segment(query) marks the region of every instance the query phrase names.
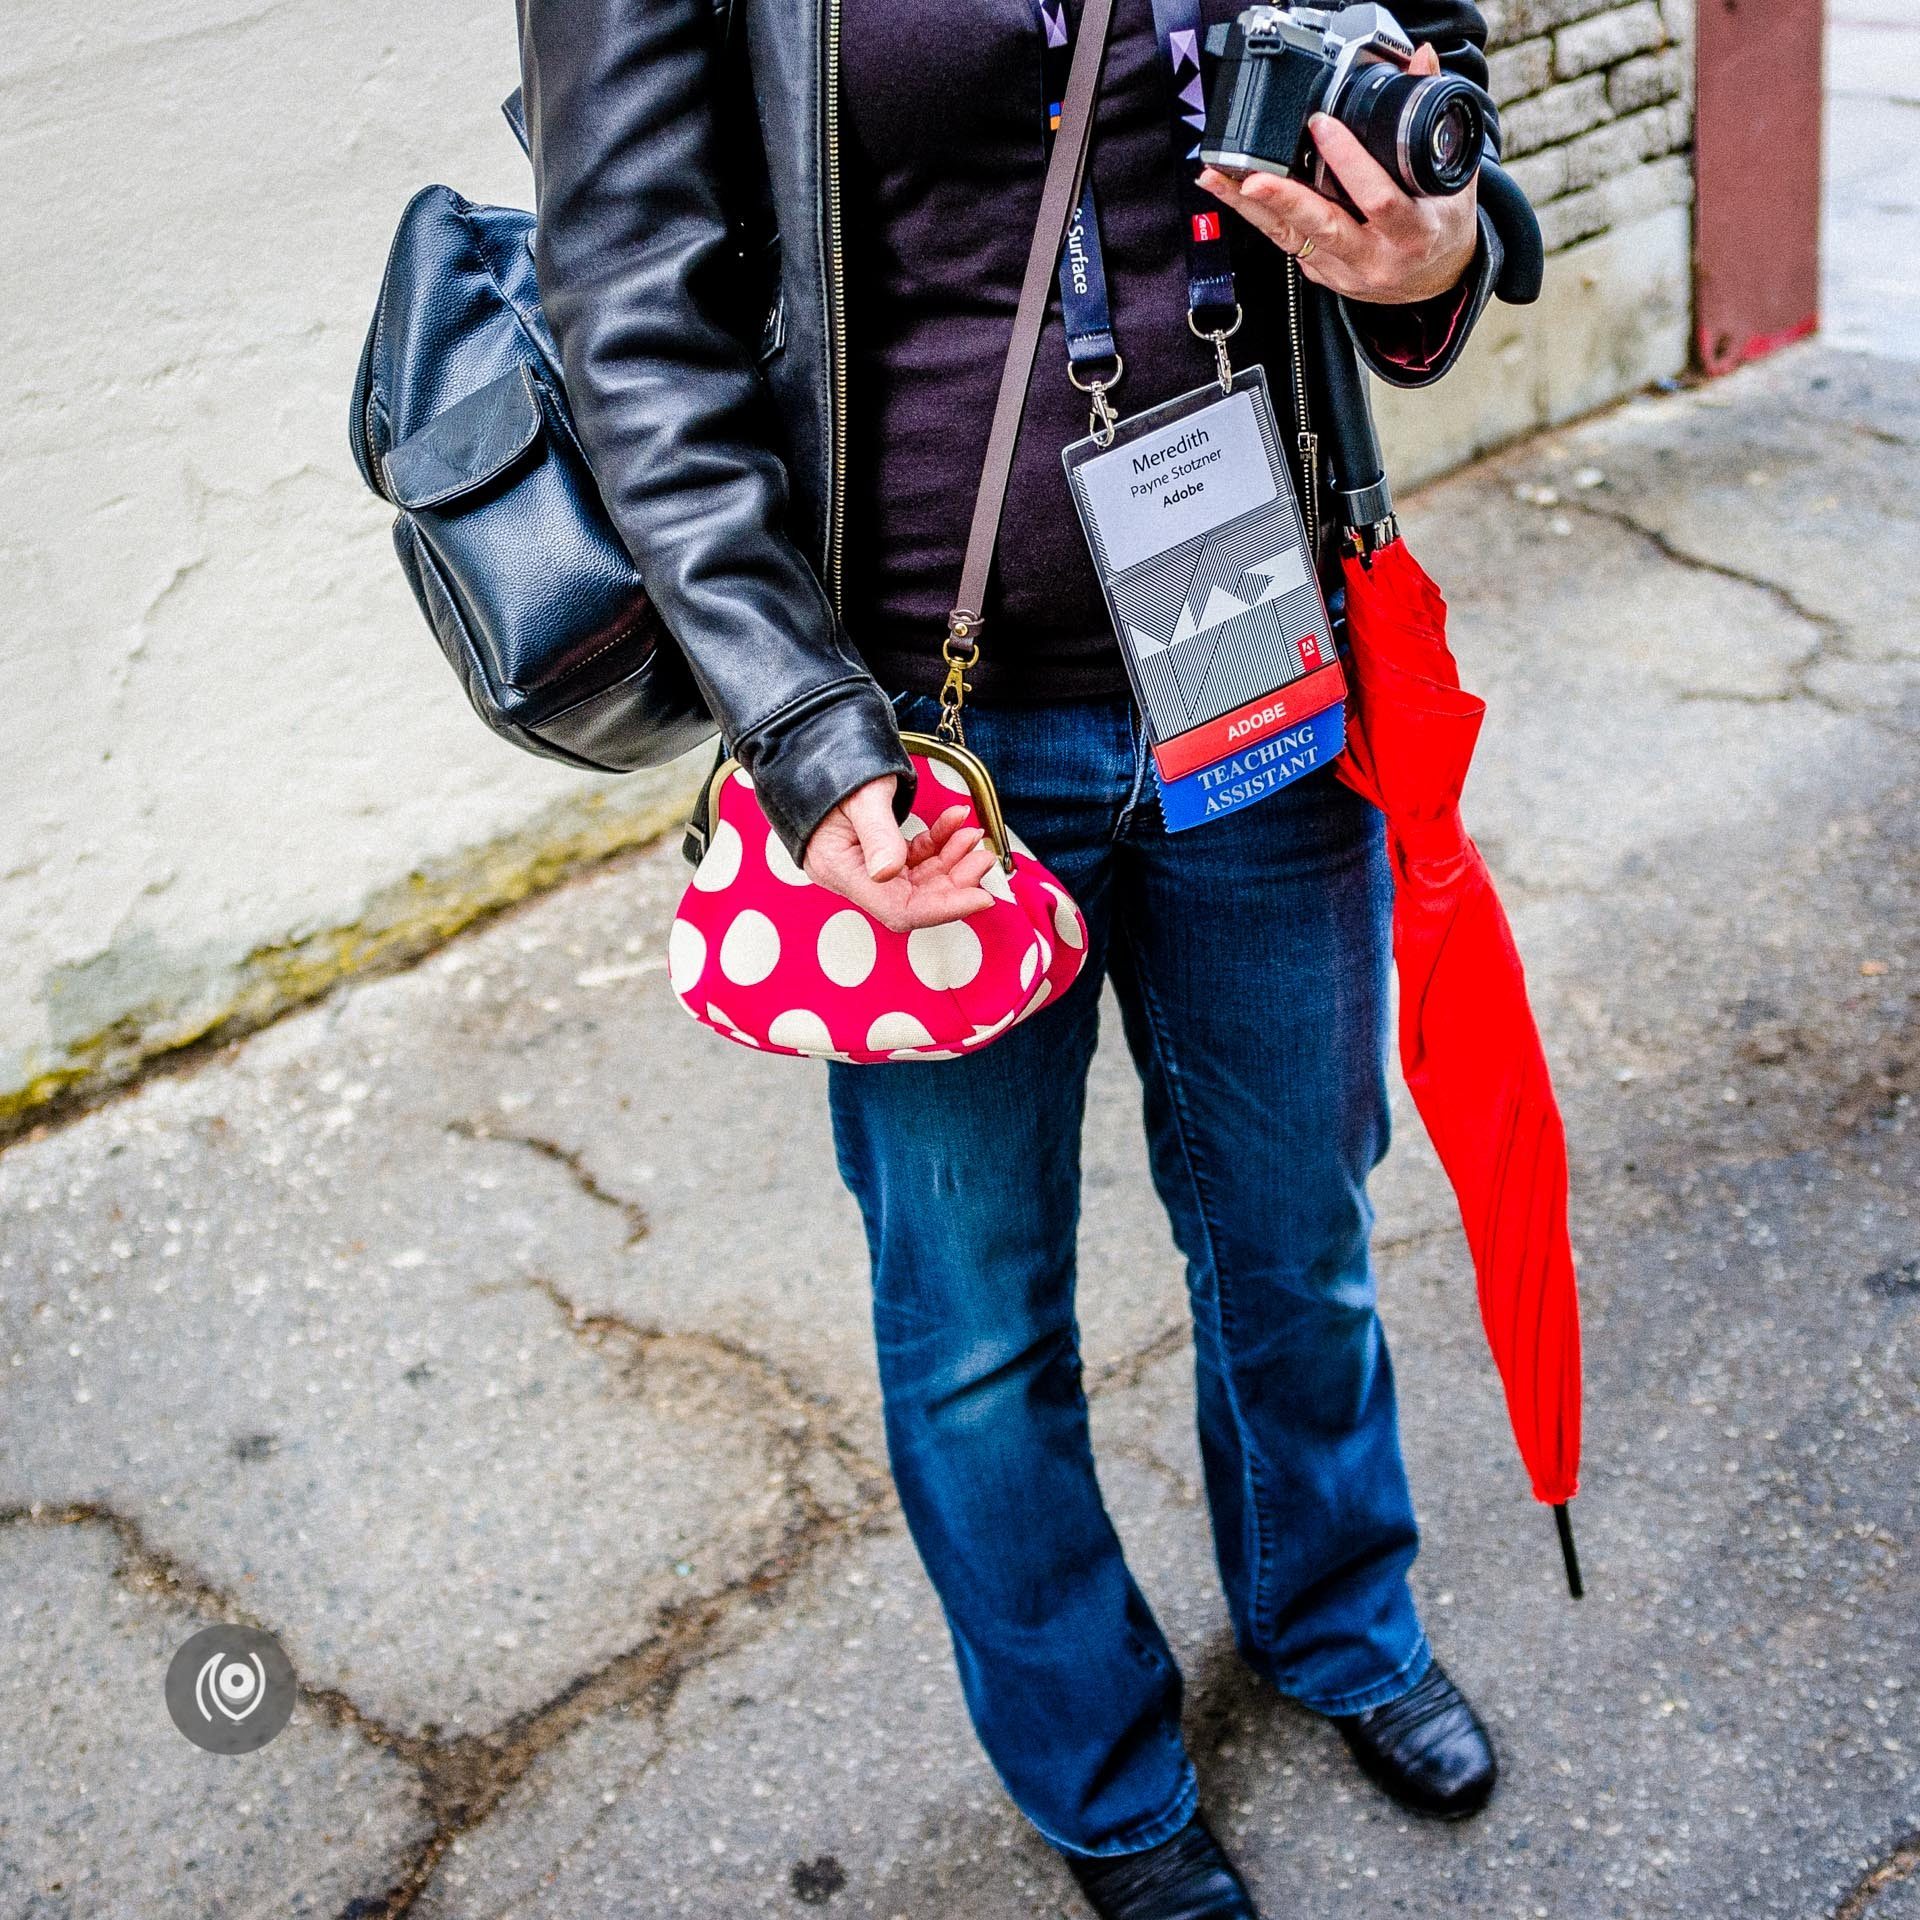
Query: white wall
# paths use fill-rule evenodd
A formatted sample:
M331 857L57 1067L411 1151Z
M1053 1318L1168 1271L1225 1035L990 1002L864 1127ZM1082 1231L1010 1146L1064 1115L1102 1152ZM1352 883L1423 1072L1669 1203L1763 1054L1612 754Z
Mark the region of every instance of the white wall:
M540 844L591 853L659 809L648 784L577 777L497 743L471 715L410 601L387 544L388 512L361 487L343 437L350 383L395 217L416 187L440 179L475 198L530 203L530 173L496 108L517 77L511 0L96 0L79 7L9 2L0 13L0 143L9 302L0 457L0 1099L76 1071L96 1076L242 1009L310 989L330 967L405 944L409 911L457 919L461 902L538 878ZM535 864L498 841L527 840Z

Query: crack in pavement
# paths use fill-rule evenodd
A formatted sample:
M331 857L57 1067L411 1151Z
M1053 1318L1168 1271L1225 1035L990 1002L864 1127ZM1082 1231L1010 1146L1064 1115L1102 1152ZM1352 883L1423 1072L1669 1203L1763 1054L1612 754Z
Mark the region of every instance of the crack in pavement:
M1146 1443L1135 1440L1109 1441L1100 1448L1102 1456L1126 1460L1150 1472L1167 1484L1182 1507L1197 1507L1204 1499L1203 1489Z
M1871 1910L1882 1893L1920 1873L1920 1829L1903 1838L1884 1859L1867 1871L1834 1909L1831 1920L1870 1920Z
M141 1522L102 1501L83 1500L54 1504L30 1503L0 1509L0 1527L59 1528L97 1526L112 1534L122 1554L114 1574L131 1588L166 1598L192 1614L227 1624L273 1632L267 1622L167 1551L150 1543ZM296 1696L329 1726L353 1728L372 1744L392 1753L422 1774L424 1785L438 1748L436 1741L395 1728L363 1709L342 1691L301 1681L296 1674Z
M1182 1319L1168 1324L1131 1353L1106 1362L1095 1370L1083 1389L1089 1398L1112 1389L1124 1390L1138 1385L1152 1366L1180 1350L1191 1338L1190 1320Z
M1679 703L1719 702L1752 705L1786 704L1801 698L1832 713L1854 716L1854 710L1808 686L1806 676L1832 653L1846 658L1852 635L1843 623L1808 604L1786 585L1690 550L1622 508L1609 507L1590 500L1575 500L1564 503L1575 511L1619 527L1639 537L1670 563L1758 591L1820 636L1810 652L1785 668L1791 686L1784 693L1763 695L1683 689L1674 696Z
M777 1408L762 1409L772 1433L783 1443L779 1451L792 1456L791 1465L809 1502L816 1498L800 1470L806 1454L816 1446L832 1455L855 1483L862 1509L876 1510L892 1499L889 1475L837 1427L832 1417L838 1410L831 1396L805 1382L792 1370L734 1337L703 1330L676 1332L642 1323L612 1309L588 1309L577 1304L550 1277L529 1274L523 1283L564 1314L572 1330L596 1343L624 1345L638 1370L654 1352L677 1352L692 1356L697 1363L747 1371L771 1390L786 1413L783 1421Z
M587 1723L608 1712L639 1709L665 1740L664 1720L683 1683L713 1661L751 1641L760 1624L746 1618L755 1609L765 1614L824 1553L874 1530L894 1504L890 1479L834 1423L835 1403L778 1362L725 1335L650 1328L614 1311L581 1309L549 1278L533 1275L524 1283L550 1302L584 1339L626 1348L637 1369L656 1353L689 1355L708 1368L744 1372L771 1391L773 1403L762 1412L793 1511L772 1548L750 1569L707 1595L659 1608L657 1632L566 1683L545 1701L482 1733L444 1737L394 1726L338 1689L295 1678L298 1698L323 1724L352 1731L412 1771L429 1832L389 1886L349 1901L338 1920L401 1920L416 1906L458 1838L483 1826L534 1765ZM102 1527L121 1548L115 1578L166 1598L194 1616L273 1631L272 1626L181 1560L148 1540L141 1522L100 1500L0 1507L0 1526ZM1186 1344L1185 1320L1168 1325L1135 1351L1101 1368L1089 1392L1136 1386L1150 1367ZM815 1489L804 1468L814 1451L828 1452L853 1483L854 1500L836 1508ZM1163 1473L1186 1500L1197 1496L1177 1471L1146 1449L1122 1443L1118 1451Z
M660 1723L685 1679L752 1636L747 1610L766 1611L825 1550L872 1529L892 1501L886 1474L833 1425L834 1403L778 1364L732 1338L704 1333L676 1334L639 1325L616 1313L579 1309L550 1279L528 1280L588 1340L625 1345L637 1363L660 1351L692 1356L706 1369L745 1372L771 1394L772 1405L756 1401L791 1511L773 1546L749 1570L705 1596L659 1608L656 1633L564 1684L551 1697L485 1733L447 1737L395 1727L362 1707L342 1690L296 1680L298 1696L322 1722L352 1730L412 1770L430 1830L391 1886L348 1903L341 1920L399 1920L413 1909L457 1838L481 1826L535 1763L590 1720L611 1711L640 1708ZM111 1532L122 1551L116 1577L167 1597L196 1616L274 1630L207 1578L148 1541L139 1522L102 1501L0 1508L0 1525L99 1526ZM815 1487L804 1469L815 1450L828 1452L853 1483L852 1503L834 1507Z
M605 1187L587 1165L582 1151L540 1136L496 1130L481 1122L456 1119L445 1124L447 1133L466 1140L518 1146L563 1168L583 1194L592 1200L621 1214L628 1228L624 1246L631 1248L647 1236L651 1223L644 1206Z
M1920 451L1920 440L1912 439L1870 422L1856 421L1848 423L1849 430L1858 436L1880 444L1910 451ZM1815 419L1809 422L1816 427L1825 424Z

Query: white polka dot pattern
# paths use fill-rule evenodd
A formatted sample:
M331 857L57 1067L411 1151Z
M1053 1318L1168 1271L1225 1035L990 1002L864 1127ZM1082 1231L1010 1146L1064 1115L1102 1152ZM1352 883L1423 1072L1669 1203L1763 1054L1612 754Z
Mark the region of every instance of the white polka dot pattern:
M934 1045L934 1037L918 1018L906 1012L895 1011L884 1014L872 1022L865 1037L865 1046L871 1051L898 1055L909 1050Z
M809 1054L831 1054L834 1050L833 1037L823 1018L818 1014L806 1009L791 1009L776 1016L769 1026L768 1037L774 1045Z
M684 996L692 991L706 965L707 943L699 929L683 919L676 918L670 930L667 951L669 981L676 994Z
M776 925L766 914L754 909L745 909L736 916L722 941L719 958L720 968L727 979L738 985L755 986L772 973L779 960L780 944Z
M1084 929L1077 907L1062 890L1049 883L1046 890L1053 898L1053 921L1058 938L1072 948L1079 949L1084 946Z
M982 882L994 905L962 922L896 934L808 877L769 826L750 781L738 773L714 793L718 820L666 940L668 983L690 1014L725 1037L756 1049L857 1063L956 1060L990 1043L1071 987L1084 964L1085 924L1071 899L1016 835L1011 871L994 866ZM943 762L913 753L922 799L902 829L911 840L955 806L967 825L980 823L964 778Z
M801 887L812 884L805 872L792 858L776 831L769 830L764 845L764 853L769 871L774 878L790 886Z
M926 986L935 990L947 990L966 986L979 972L983 955L980 938L965 921L929 928L915 929L909 933L907 944L908 963L916 977Z
M692 885L703 892L719 892L731 887L741 872L744 850L741 834L732 823L723 819L713 834L710 844L695 872Z
M817 943L817 956L821 971L830 982L845 989L859 987L872 972L878 954L874 925L859 909L847 908L833 914L821 928Z

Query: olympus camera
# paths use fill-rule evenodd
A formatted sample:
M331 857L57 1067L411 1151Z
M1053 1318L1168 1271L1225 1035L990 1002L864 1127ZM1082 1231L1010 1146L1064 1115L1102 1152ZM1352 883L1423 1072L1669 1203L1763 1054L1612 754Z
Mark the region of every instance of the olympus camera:
M1409 74L1415 47L1386 7L1362 3L1333 11L1305 6L1254 5L1207 34L1206 49L1218 59L1199 158L1230 178L1263 171L1298 178L1331 200L1356 211L1307 134L1308 119L1318 111L1338 119L1410 196L1451 196L1472 181L1485 152L1491 101L1477 86L1456 76Z

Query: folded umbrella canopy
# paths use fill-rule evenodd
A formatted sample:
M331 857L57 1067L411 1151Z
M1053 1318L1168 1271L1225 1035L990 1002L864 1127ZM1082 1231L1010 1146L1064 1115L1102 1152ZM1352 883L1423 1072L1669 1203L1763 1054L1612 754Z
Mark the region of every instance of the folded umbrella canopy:
M1393 946L1400 990L1399 1045L1405 1080L1457 1197L1476 1276L1482 1321L1504 1386L1510 1420L1536 1499L1553 1507L1571 1592L1583 1591L1566 1505L1577 1492L1581 1409L1581 1352L1575 1274L1568 1229L1568 1166L1564 1131L1510 927L1484 859L1463 826L1458 802L1486 707L1463 688L1446 641L1446 603L1397 534L1350 339L1323 319L1333 304L1321 295L1320 343L1337 419L1329 436L1350 532L1344 561L1349 689L1346 748L1338 776L1384 812L1395 884Z

